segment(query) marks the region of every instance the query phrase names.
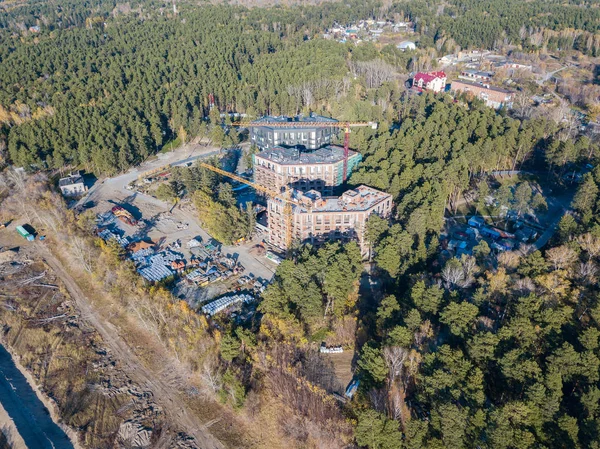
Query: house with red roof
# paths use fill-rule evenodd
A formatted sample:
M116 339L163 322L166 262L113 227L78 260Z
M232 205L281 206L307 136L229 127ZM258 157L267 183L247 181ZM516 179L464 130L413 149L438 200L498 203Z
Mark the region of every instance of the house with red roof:
M442 92L445 88L447 79L447 75L442 71L438 71L434 72L419 72L414 75L412 86L417 89L431 91L437 93Z

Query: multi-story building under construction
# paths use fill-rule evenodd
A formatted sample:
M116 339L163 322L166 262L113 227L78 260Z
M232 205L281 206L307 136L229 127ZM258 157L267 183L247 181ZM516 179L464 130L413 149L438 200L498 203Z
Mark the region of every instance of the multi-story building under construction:
M312 150L331 143L332 139L337 134L337 129L333 127L319 127L311 126L310 122L327 123L338 123L337 120L312 113L308 116L298 116L294 117L280 116L269 116L263 117L253 122L253 126L250 129L250 141L263 150L273 148L281 145L290 146L301 146L307 149ZM298 126L302 122L306 122L306 126ZM270 123L275 123L279 126L271 126ZM291 123L289 127L283 126L287 123ZM263 123L265 126L256 126Z
M268 200L268 226L270 243L282 249L287 249L287 226L291 224L291 230L292 242L309 243L317 246L328 241L339 241L346 242L352 240L357 241L363 255L368 255L368 247L364 237L365 228L368 217L373 213L385 218L389 217L392 209L392 196L386 193L367 186L360 186L354 189L348 190L338 197L325 197L315 190L310 190L306 192L292 191L292 197L297 204L291 205L291 220L287 220L284 202L276 198Z
M325 195L332 195L335 187L339 186L343 183L344 149L337 146L329 145L312 151L303 151L298 148L277 147L263 151L253 156L254 182L273 191L280 192L287 187L302 191L316 190ZM347 163L348 177L361 161L362 157L359 153L350 150Z

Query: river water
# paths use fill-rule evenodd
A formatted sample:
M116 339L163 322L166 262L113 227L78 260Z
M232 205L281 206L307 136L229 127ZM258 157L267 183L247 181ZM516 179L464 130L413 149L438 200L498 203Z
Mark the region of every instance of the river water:
M0 344L0 402L13 421L18 431L29 449L73 449L73 445L65 433L52 419L48 410L37 396L35 392L15 364L10 353Z

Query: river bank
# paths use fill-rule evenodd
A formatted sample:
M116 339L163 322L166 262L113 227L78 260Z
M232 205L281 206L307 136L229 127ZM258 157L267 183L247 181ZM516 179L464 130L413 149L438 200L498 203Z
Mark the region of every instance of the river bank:
M5 342L0 340L0 403L11 421L8 425L18 432L19 439L13 435L15 443L21 439L25 446L29 448L80 449L75 432L60 424L55 404L40 391L31 375L19 362L17 357L13 356Z

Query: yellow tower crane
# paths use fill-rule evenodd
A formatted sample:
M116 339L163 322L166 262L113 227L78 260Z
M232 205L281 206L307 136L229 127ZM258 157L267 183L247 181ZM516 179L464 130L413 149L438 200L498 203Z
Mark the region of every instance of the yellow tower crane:
M240 122L232 123L232 126L251 128L249 127L263 127L296 128L333 128L344 129L344 150L343 173L343 182L347 180L348 165L350 128L355 127L370 127L377 130L378 124L377 122L329 122L307 121L297 122L291 121L287 122L273 121L265 121L255 122Z
M286 249L290 250L293 238L293 210L292 206L299 204L291 199L289 188L284 194L272 190L247 180L244 178L203 162L199 162L199 166L235 180L242 183L250 186L272 199L277 199L283 202L284 206L283 213L286 225Z

